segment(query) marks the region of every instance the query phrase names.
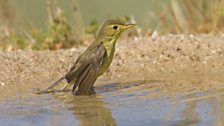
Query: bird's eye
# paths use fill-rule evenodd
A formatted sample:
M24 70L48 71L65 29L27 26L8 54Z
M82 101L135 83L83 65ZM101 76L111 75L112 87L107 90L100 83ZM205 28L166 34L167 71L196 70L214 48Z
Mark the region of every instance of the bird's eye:
M119 27L115 25L116 26L113 26L114 31L115 30Z

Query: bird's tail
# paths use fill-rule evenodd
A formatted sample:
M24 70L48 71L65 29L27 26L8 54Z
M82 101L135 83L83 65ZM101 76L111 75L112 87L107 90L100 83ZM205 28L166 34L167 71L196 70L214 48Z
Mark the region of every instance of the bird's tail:
M64 76L59 79L54 83L44 90L39 91L35 94L41 94L50 93L54 91L50 89L52 89L59 84L65 79L65 76Z

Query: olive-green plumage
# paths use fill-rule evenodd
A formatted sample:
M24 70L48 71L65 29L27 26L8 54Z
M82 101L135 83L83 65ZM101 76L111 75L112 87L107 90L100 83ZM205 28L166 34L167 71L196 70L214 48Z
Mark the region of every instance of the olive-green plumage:
M95 41L86 49L84 53L80 55L73 66L70 70L70 71L66 73L66 75L61 78L52 85L46 89L42 91L38 92L38 94L47 93L51 90L63 80L66 79L68 83L69 84L65 85L62 91L69 89L73 86L72 91L73 93L81 95L87 95L93 93L93 85L98 77L102 75L107 69L110 65L112 61L114 55L116 42L121 33L126 29L134 26L134 24L127 24L127 25L115 20L107 20L103 25Z

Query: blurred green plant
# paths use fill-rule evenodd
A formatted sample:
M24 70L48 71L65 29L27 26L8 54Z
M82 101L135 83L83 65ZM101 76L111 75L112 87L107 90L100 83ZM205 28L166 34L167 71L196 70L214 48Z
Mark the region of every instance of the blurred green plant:
M68 23L63 11L62 10L60 7L57 7L55 11L50 11L48 15L52 17L50 19L49 17L48 31L47 36L44 41L45 41L45 44L47 44L48 48L51 49L68 48L75 44L73 39L70 37L72 36L71 32L71 28Z
M87 34L91 34L95 36L93 37L96 37L98 30L100 26L98 21L95 19L91 21L89 26L85 29L85 31Z
M16 32L11 29L9 31L6 36L8 39L7 44L2 48L9 49L29 49L40 50L47 49L54 50L64 48L70 48L78 45L76 40L73 39L72 34L71 27L68 22L62 9L57 5L55 6L57 7L50 7L52 6L50 2L52 0L48 0L48 4L47 8L48 12L48 21L47 30L43 31L33 26L31 26L31 30L24 30L23 32L24 34Z

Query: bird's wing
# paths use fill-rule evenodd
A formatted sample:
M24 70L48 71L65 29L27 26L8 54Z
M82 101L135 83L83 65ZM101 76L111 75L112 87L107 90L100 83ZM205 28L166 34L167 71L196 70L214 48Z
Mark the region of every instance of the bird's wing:
M68 82L69 83L73 81L85 68L89 63L91 63L94 58L98 56L94 54L96 53L92 53L95 52L96 49L98 49L98 47L99 47L103 44L100 44L97 46L90 45L83 54L80 55L73 66L70 68L69 72L66 73L65 78ZM94 48L95 46L96 48Z
M74 67L71 67L70 71L66 73L65 78L68 82L69 83L73 81L77 76L81 74L88 64L92 62L91 60L93 59L88 59L88 60L81 62L77 62L72 66Z
M82 74L78 78L75 85L74 86L72 91L74 92L76 88L77 85L78 87L77 94L89 94L90 89L94 86L93 85L95 82L97 78L97 73L99 69L98 65L97 67L98 64L94 63L90 63L86 68Z
M104 44L100 44L92 48L88 51L83 53L78 59L75 64L71 69L66 75L65 77L68 82L70 82L76 79L76 81L73 87L73 92L75 91L78 86L78 92L84 92L88 93L90 89L93 85L97 78L98 73L99 69L101 66L103 61L103 57L106 55L106 51L103 45Z

